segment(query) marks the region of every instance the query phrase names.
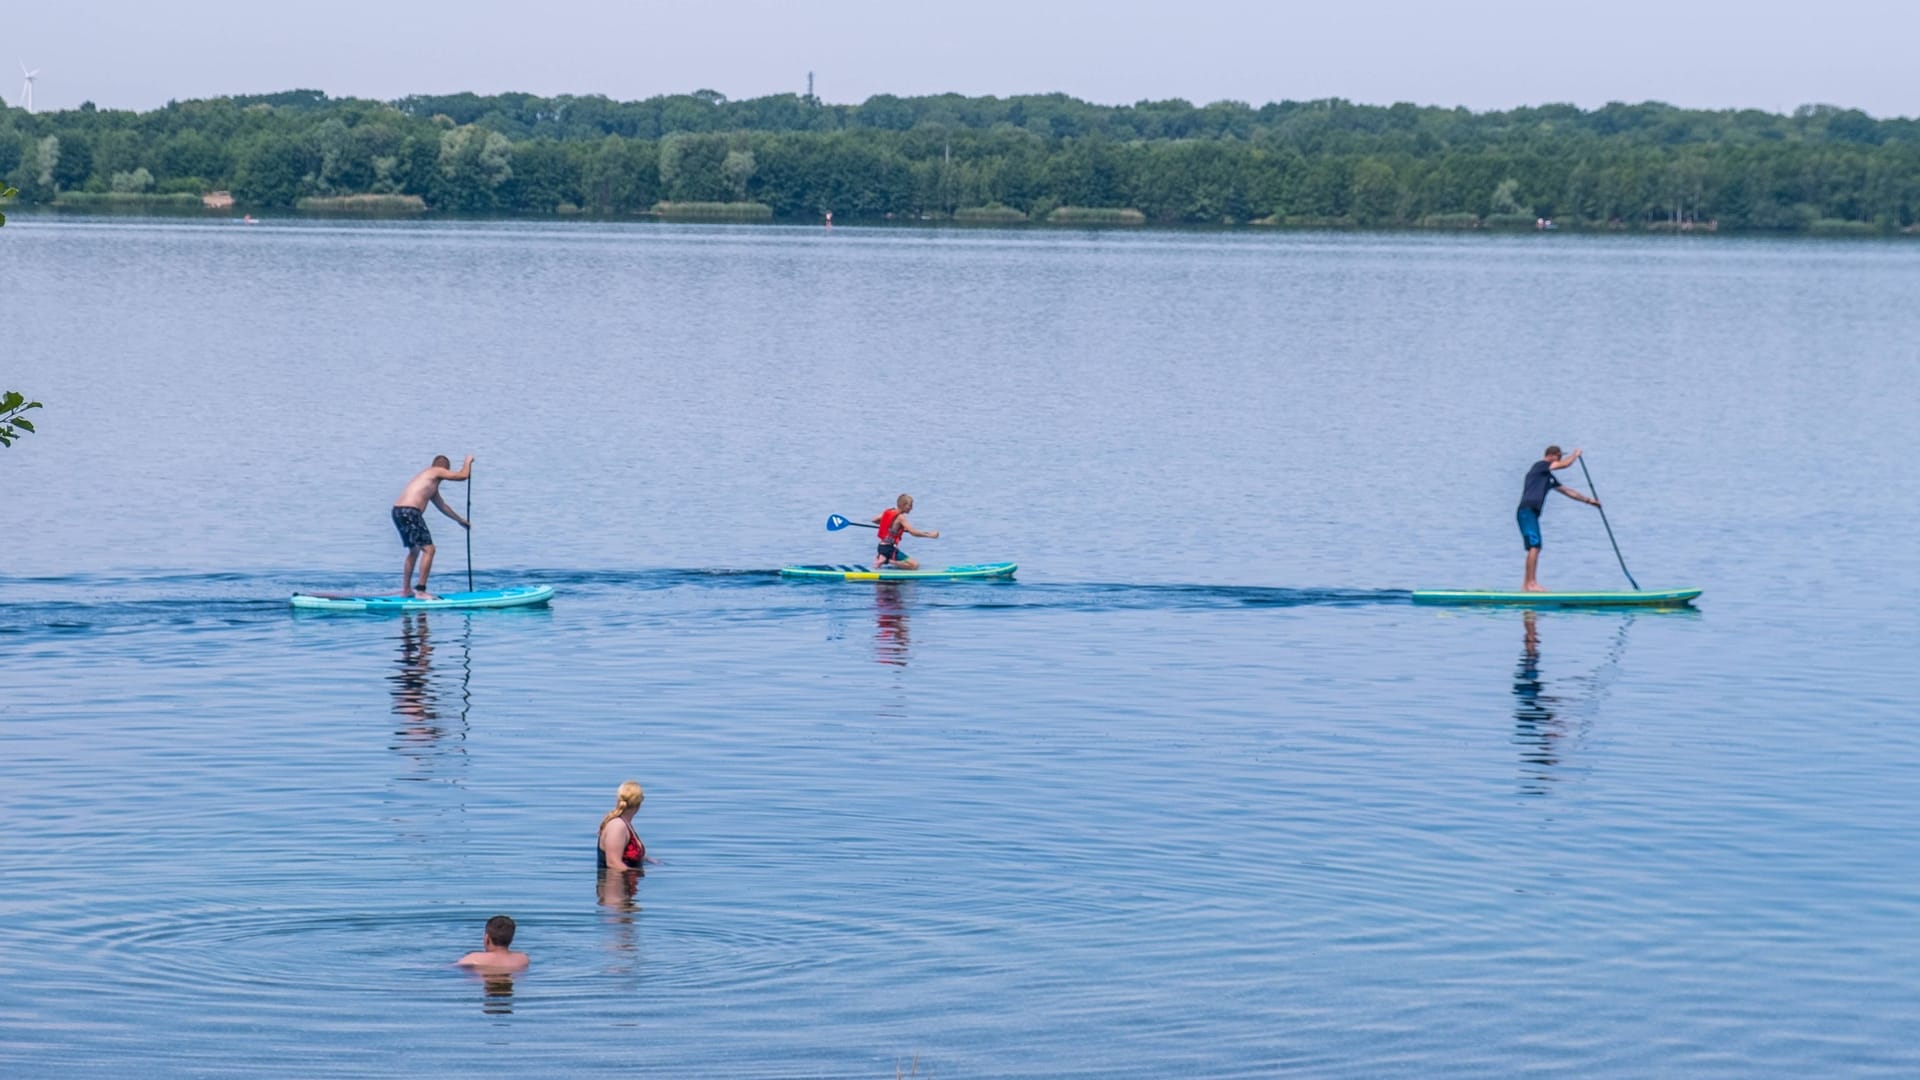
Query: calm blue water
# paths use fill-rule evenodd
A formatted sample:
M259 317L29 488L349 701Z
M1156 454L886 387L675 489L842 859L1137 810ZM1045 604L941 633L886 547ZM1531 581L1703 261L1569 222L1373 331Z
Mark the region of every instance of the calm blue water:
M1623 238L738 229L593 224L201 225L15 217L2 232L4 381L46 401L38 432L3 452L8 542L0 561L0 1071L23 1076L423 1074L889 1076L913 1062L937 1075L1700 1076L1914 1075L1920 993L1920 744L1913 686L1920 502L1907 493L1920 373L1920 245ZM1583 446L1630 567L1643 585L1705 587L1698 611L1632 614L1417 609L1406 589L1517 585L1521 554L1511 515L1523 471L1548 441ZM293 615L291 590L393 588L402 556L385 514L405 478L434 453L476 453L473 559L479 584L552 583L551 610L399 617ZM870 517L905 489L940 538L909 549L935 563L1018 559L1013 584L788 585L774 566L866 558L872 534L823 530L828 513ZM1596 514L1560 499L1546 513L1548 585L1609 588L1622 580ZM636 825L661 863L629 890L592 872L593 829L625 777L649 791ZM450 967L496 911L514 915L532 970L491 984ZM439 519L441 589L465 583L459 530Z

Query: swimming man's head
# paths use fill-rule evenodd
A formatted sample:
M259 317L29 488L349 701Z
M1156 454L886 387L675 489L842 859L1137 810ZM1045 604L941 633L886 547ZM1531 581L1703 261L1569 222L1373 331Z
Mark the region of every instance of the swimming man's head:
M488 920L484 927L487 940L490 944L503 948L510 947L516 931L516 925L513 919L505 915L496 915Z

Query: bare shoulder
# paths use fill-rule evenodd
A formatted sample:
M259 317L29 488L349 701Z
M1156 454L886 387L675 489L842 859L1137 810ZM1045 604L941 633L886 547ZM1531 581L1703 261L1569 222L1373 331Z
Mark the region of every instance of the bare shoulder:
M531 960L525 952L509 952L503 953L482 951L467 954L456 962L457 966L468 968L483 973L503 973L523 970L529 966Z

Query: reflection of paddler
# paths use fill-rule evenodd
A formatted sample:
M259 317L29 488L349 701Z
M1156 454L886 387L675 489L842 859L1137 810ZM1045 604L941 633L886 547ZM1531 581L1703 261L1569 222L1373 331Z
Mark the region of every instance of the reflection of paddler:
M1514 713L1518 741L1535 749L1524 757L1533 764L1548 766L1557 764L1557 758L1550 752L1551 744L1561 733L1555 723L1554 698L1544 693L1544 683L1540 675L1540 652L1536 613L1528 609L1522 613L1524 629L1523 650L1515 673L1513 691L1516 701Z
M910 644L908 612L900 597L896 583L882 582L877 585L875 593L876 611L876 642L879 662L902 666L906 664Z
M428 625L424 613L406 613L402 615L399 672L388 677L393 685L394 711L425 730L420 733L431 735L438 716L431 684L431 659L433 648L428 635Z

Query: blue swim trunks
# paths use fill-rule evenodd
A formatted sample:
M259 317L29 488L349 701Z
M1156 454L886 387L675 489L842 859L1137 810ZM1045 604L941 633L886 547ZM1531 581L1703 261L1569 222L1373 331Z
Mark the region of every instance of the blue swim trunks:
M1531 507L1521 506L1516 513L1517 523L1527 549L1535 549L1542 547L1542 539L1539 524L1539 512Z

